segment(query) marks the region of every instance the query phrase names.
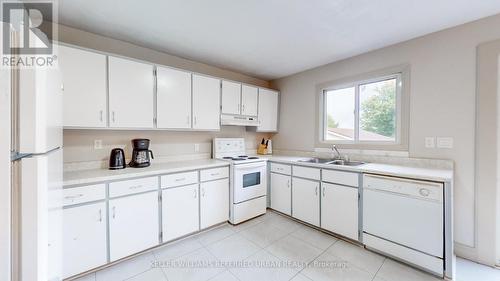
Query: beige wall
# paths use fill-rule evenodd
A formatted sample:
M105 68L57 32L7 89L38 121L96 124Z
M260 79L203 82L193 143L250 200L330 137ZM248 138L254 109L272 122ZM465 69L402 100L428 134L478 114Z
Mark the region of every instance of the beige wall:
M222 128L220 132L181 132L159 131L79 130L64 130L64 162L97 161L106 160L109 155L110 149L114 147L125 147L127 156L130 157L130 140L134 138L150 138L152 142L152 148L158 158L176 159L176 157L183 155L190 155L194 157L203 156L210 157L211 147L211 138L216 137L244 137L247 141L247 149L257 149L257 140L270 135L248 131L243 127L233 127L227 126ZM269 82L238 73L204 64L149 49L128 43L79 30L59 24L58 29L58 40L65 43L124 56L179 68L227 79L239 81L264 87L269 87ZM98 139L103 141L103 150L93 150L93 142ZM200 144L200 151L195 153L194 144Z
M432 34L334 63L313 69L274 81L270 84L281 91L281 114L280 133L274 137L274 147L278 149L312 151L314 147L316 109L315 105L316 85L397 65L410 64L410 110L409 155L414 157L451 159L455 161L455 240L457 244L457 251L463 255L474 258L476 250L474 167L475 155L475 107L476 73L476 48L478 44L500 38L500 15L492 17ZM454 138L454 149L425 149L424 140L426 136L445 136Z

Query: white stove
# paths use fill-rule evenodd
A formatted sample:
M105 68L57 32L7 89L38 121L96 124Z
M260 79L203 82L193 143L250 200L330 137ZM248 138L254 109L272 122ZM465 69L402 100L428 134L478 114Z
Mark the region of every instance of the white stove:
M213 158L231 162L230 171L230 223L237 224L258 216L266 212L267 194L267 165L266 160L255 156L247 156L245 152L245 142L243 138L215 138L213 141Z

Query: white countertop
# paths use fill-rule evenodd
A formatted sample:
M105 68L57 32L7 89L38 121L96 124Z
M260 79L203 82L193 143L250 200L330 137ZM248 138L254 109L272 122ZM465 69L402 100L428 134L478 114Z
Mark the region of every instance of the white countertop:
M194 160L174 162L158 163L154 163L150 166L145 168L129 168L117 170L101 169L97 169L73 171L64 172L63 179L63 185L65 186L89 184L106 181L120 180L137 177L153 176L158 175L193 170L228 166L230 162L212 159L203 159L199 160Z
M364 173L370 173L418 179L443 182L453 182L453 170L449 169L440 169L430 168L414 167L395 165L372 163L368 163L357 166L344 166L328 164L322 164L302 162L298 162L299 160L310 159L310 157L295 157L274 155L259 156L273 162L277 162L297 165L314 167L348 171Z

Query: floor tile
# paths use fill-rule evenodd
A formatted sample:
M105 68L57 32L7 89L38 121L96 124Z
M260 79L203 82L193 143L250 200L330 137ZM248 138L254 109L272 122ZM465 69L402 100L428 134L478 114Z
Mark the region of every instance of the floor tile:
M125 280L127 281L167 281L167 279L164 273L163 273L161 269L155 268L157 269L152 269L128 279Z
M261 223L262 221L258 217L236 225L232 225L230 224L231 229L235 232L239 232L244 230Z
M152 253L146 253L142 255L125 261L97 272L96 275L96 281L121 281L147 271L151 269L152 263L156 260Z
M303 240L320 249L324 250L334 244L338 239L332 236L312 228L307 226L303 226L290 234L295 237Z
M223 239L234 234L236 233L234 232L228 224L227 224L209 230L201 233L195 236L198 241L204 246L206 246Z
M496 281L500 280L500 269L490 267L479 264L465 259L457 258L456 269L456 281L471 281L475 280L488 281Z
M165 264L162 268L169 281L206 281L224 271L226 270L213 255L204 248L202 248L193 252L174 261L170 264Z
M196 238L192 237L187 238L173 242L153 251L153 253L158 261L170 260L175 259L203 247L203 245Z
M284 237L288 234L281 229L271 225L263 224L258 224L240 232L240 235L255 243L261 247L266 247L279 239Z
M303 224L297 222L291 219L281 215L275 215L275 217L268 219L263 222L264 225L273 226L277 228L281 229L287 233L288 234L293 232L303 226Z
M234 262L243 260L260 250L261 248L254 243L248 240L239 234L235 234L212 244L207 247L210 252L220 260L226 262Z
M288 281L295 275L298 273L299 269L289 267L279 259L265 250L261 250L245 260L245 266L231 268L229 269L239 280L244 281L265 280L270 281Z
M304 269L301 273L311 279L317 281L345 280L354 281L370 281L373 279L374 275L368 272L358 268L345 263L337 257L324 253L319 257L312 262L309 266Z
M367 250L362 247L340 240L327 250L327 253L342 259L352 264L373 274L377 273L386 258L376 253Z
M387 258L378 272L375 276L387 281L432 281L443 280L432 275L403 264ZM478 280L477 278L473 280Z
M221 273L209 280L210 281L239 281L232 273L227 270Z
M286 237L275 242L266 248L270 253L284 261L299 263L305 263L309 262L313 260L322 253L322 250L315 247L299 239L292 236L286 236ZM298 266L302 267L306 265L305 264Z

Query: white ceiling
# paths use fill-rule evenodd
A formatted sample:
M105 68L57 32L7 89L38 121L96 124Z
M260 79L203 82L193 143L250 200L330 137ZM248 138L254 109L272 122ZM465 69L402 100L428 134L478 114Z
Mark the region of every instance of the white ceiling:
M295 73L440 30L488 16L500 13L500 0L494 0L208 0L151 0L147 1L131 0L61 0L59 4L60 11L59 20L62 24L169 53L174 55L270 80Z

